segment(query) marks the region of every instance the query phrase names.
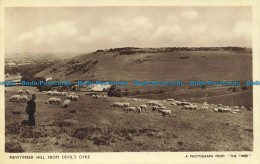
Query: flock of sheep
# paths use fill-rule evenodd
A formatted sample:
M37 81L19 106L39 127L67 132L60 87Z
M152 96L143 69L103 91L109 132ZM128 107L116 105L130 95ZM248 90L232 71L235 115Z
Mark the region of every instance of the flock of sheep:
M9 102L20 102L24 103L27 102L28 97L26 96L28 95L21 95L24 93L23 90L19 89L17 92L18 95L14 95L9 98ZM28 90L25 91L26 94L30 94L30 91Z
M163 116L167 116L167 115L171 117L171 110L167 110L165 106L157 101L151 100L153 101L149 101L145 104L138 105L137 107L133 106L132 105L131 107L129 102L116 102L112 104L112 107L119 108L123 108L123 110L127 112L131 112L131 111L139 114L142 112L140 111L146 110L146 111L148 110L148 106L152 106L152 111L159 111L157 112L162 113ZM134 101L139 101L136 99L131 99Z
M66 108L70 106L72 100L73 101L77 101L78 99L78 95L75 95L75 93L59 92L56 90L54 91L50 91L46 92L45 91L46 95L57 96L66 96L67 99L65 100L64 101L62 105L61 106L62 108ZM46 104L57 104L57 105L61 104L61 98L52 97L50 98L46 101Z
M61 106L62 108L66 108L70 106L72 100L73 101L77 101L78 99L78 95L75 95L75 93L59 92L56 90L54 91L44 91L42 92L47 94L45 95L56 96L66 96L67 100L66 98ZM18 95L14 95L9 98L9 102L23 102L23 103L27 102L28 98L27 95L19 95L24 93L22 89L20 89L17 91ZM54 97L51 97L44 103L49 104L60 105L61 103L61 98ZM30 94L30 91L28 90L25 91L26 94Z
M172 99L166 99L168 100L163 100L163 102L167 102L165 101L171 102L171 105L176 106L182 106L181 109L190 110L212 110L215 112L220 112L225 113L229 112L233 113L237 113L241 112L241 109L245 109L244 106L239 107L237 106L224 106L221 104L216 105L212 104L211 105L206 102L205 101L199 109L197 105L191 103L184 100L183 101L179 101ZM139 114L144 110L148 111L148 106L151 106L151 111L156 111L160 113L164 116L168 116L167 115L171 117L171 110L165 108L167 107L155 100L151 100L151 101L146 102L146 104L141 104L137 106L130 106L130 102L116 102L112 104L112 107L118 108L122 108L127 112L132 112L139 113ZM62 108L66 108L70 106L72 100L73 101L77 101L79 96L74 93L60 92L59 93L56 89L55 91L43 91L46 95L55 96L66 96L66 98L61 106ZM28 99L27 95L22 95L24 92L20 89L16 92L19 94L15 95L14 95L9 98L9 102L21 102L25 103ZM54 97L50 97L46 102L46 104L50 104L59 105L61 104L61 98ZM98 99L102 98L106 99L106 95L92 94L92 98ZM26 90L25 92L26 94L30 94L30 90ZM138 99L134 98L130 99L133 101L138 101ZM252 108L248 108L248 110L252 110Z
M183 101L179 101L172 99L166 99L168 100L163 100L163 102L169 101L172 102L171 105L176 106L181 106L181 109L190 110L212 110L215 112L228 113L226 112L235 113L240 113L241 111L241 109L245 109L244 105L240 107L236 106L224 106L221 104L216 105L212 104L208 104L207 102L204 102L200 108L196 105L191 103L184 100ZM128 102L116 102L112 104L112 107L119 108L123 108L124 111L128 112L132 111L136 113L140 114L142 110L148 110L148 106L151 106L151 110L154 111L159 111L157 112L162 113L163 116L167 116L167 115L171 117L171 110L165 108L167 107L155 100L151 100L151 101L146 102L146 104L143 104L135 106L130 106L130 103ZM138 99L134 98L133 101L138 101ZM248 108L248 110L252 110L252 108Z

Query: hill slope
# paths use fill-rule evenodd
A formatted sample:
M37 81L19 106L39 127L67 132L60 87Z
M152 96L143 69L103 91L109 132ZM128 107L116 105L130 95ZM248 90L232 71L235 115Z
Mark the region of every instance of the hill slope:
M60 81L68 80L72 81L83 80L85 81L90 80L98 80L102 81L109 80L113 81L152 80L248 80L252 79L252 55L250 51L242 50L244 51L238 51L224 50L220 48L207 50L199 48L195 50L189 49L159 48L148 48L144 49L138 48L115 48L117 49L101 50L87 54L78 56L57 64L37 74L36 76L51 77L55 80Z

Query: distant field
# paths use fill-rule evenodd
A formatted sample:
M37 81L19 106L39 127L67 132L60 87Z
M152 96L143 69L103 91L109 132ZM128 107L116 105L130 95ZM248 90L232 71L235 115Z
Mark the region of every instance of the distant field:
M117 101L124 102L130 102L131 106L135 106L146 103L149 99L141 99L137 101L133 101L129 98L123 98L109 97L106 99L94 99L89 96L85 96L83 92L76 92L80 95L78 101L73 103L69 108L63 110L60 106L52 105L46 105L45 102L50 96L44 94L32 87L7 87L5 95L5 123L6 127L5 131L6 147L6 152L15 152L19 151L23 152L141 152L166 151L175 152L198 151L253 151L253 111L242 110L242 113L235 114L229 113L214 113L211 107L208 111L196 110L184 110L179 106L171 106L169 101L164 102L160 100L166 107L172 111L173 117L164 117L157 112L148 111L144 111L140 114L131 113L127 113L118 108L112 108L110 105ZM36 127L32 128L22 125L21 122L27 119L24 103L14 103L8 102L8 98L12 95L16 94L18 88L29 89L37 95L36 104L37 104L36 121ZM202 104L197 104L199 108ZM61 97L63 101L66 98Z

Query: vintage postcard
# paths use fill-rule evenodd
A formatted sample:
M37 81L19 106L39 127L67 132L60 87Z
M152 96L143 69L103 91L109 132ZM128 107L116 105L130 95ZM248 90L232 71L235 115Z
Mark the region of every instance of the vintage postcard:
M1 9L1 23L0 31L1 43L0 116L1 120L0 135L0 163L161 163L260 163L259 150L259 107L258 97L260 90L260 9L259 1L172 1L39 1L25 0L21 1L0 1Z

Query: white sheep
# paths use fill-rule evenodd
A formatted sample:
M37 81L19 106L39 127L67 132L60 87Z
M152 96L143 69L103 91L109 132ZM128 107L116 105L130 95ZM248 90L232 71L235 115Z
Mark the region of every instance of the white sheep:
M28 95L22 95L21 98L21 102L27 102L28 97L26 96Z
M14 95L9 98L9 102L17 102L21 101L21 96L19 95Z
M158 105L159 104L158 101L149 101L145 104L148 105Z
M202 105L201 110L208 110L208 107L207 106L203 106Z
M23 94L23 90L21 89L20 89L16 92L19 94Z
M166 110L166 107L165 106L161 106L157 108L160 110Z
M167 101L174 101L174 99L167 99Z
M217 108L213 108L214 112L219 112L219 109Z
M131 111L136 112L136 107L128 107L124 109L126 112L130 112Z
M49 98L46 102L47 105L48 103L50 104L54 103L52 104L60 104L61 103L61 99L59 98L51 97L53 98Z
M143 111L144 109L147 110L147 105L139 105L139 106Z
M122 108L125 107L129 107L130 105L130 103L129 103L116 102L112 104L112 107L118 107Z
M62 106L60 107L65 108L66 108L70 106L71 102L71 100L67 99L65 100L64 101Z
M30 94L30 92L27 88L26 93L26 94Z
M169 115L171 118L171 110L159 110L161 109L158 110L160 114L161 112L163 116Z

